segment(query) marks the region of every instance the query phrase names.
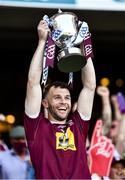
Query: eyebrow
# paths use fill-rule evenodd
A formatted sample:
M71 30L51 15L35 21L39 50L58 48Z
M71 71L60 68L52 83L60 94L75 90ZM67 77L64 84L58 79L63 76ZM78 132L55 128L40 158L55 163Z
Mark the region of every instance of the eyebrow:
M59 94L54 94L53 97L61 96L60 97L63 95ZM69 94L65 95L65 97L71 98L71 96L72 95Z
M52 96L61 96L61 94L55 94ZM71 97L70 94L66 94L68 95L64 95L70 97Z

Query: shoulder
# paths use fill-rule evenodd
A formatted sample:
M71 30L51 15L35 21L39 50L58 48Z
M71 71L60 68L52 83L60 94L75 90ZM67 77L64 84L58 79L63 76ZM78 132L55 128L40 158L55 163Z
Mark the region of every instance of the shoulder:
M36 121L40 119L45 119L44 115L41 111L39 114L35 115L32 116L27 114L24 112L24 117L23 115L24 121L29 121L30 119L30 122Z
M8 156L11 156L10 150L5 150L7 151L0 151L0 160L5 159L3 160L7 159Z
M90 117L87 117L82 114L76 110L76 111L70 114L70 117L74 119L81 119L83 121L89 121L90 119Z

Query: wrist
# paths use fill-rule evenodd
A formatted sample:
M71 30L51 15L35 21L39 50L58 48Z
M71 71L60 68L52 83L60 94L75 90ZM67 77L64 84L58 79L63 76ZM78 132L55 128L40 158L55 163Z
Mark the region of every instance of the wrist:
M42 39L38 41L38 49L44 50L46 45L46 41Z
M106 105L104 104L109 104L110 103L109 98L109 96L102 96L103 104Z
M44 39L39 39L38 44L39 45L44 45L46 42L46 40Z

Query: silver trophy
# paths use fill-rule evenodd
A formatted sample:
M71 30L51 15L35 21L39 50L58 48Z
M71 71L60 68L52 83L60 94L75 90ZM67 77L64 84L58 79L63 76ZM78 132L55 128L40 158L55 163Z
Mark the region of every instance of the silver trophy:
M82 28L81 30L83 31L79 31L80 28L78 18L74 13L70 12L63 12L60 10L59 9L58 13L52 16L49 21L52 28L51 35L52 38L55 44L59 47L59 51L57 56L58 64L57 64L60 71L69 73L70 72L75 72L80 70L86 63L86 59L83 54L83 52L80 47L80 45L83 40L83 35L84 29ZM80 36L80 38L77 37Z

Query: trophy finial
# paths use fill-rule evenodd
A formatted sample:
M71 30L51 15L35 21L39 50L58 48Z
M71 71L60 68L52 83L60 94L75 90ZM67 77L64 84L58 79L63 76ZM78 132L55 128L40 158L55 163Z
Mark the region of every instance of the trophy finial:
M59 13L63 12L62 11L59 7L58 12Z

